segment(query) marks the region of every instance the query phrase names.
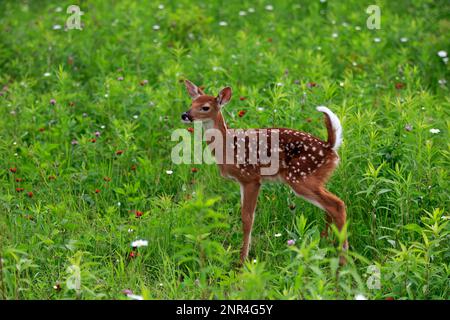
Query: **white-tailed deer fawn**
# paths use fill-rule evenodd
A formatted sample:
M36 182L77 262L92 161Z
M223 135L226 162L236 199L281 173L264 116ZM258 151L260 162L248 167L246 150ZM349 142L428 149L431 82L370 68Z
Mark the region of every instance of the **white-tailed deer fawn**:
M324 186L339 162L339 158L336 152L342 141L342 129L339 118L327 108L322 106L316 109L323 112L328 133L328 138L326 142L307 133L285 128L249 129L241 130L241 135L236 135L235 131L227 127L220 109L231 100L231 88L227 87L221 90L217 97L207 95L199 88L186 79L185 83L187 90L193 101L190 109L181 116L183 122L201 121L205 129L214 129L225 138L216 141L212 139L207 140L208 145L218 141L222 141L218 147L216 142L213 154L217 153L218 149L225 154L231 150L232 156L225 162L221 161L217 162L222 176L236 180L240 184L241 192L241 208L243 228L243 243L240 256L242 264L245 260L249 251L256 204L261 185L265 181L275 180L285 183L298 195L326 212L326 227L322 235L327 236L330 223L334 222L340 231L346 223L346 211L344 202L328 191ZM273 164L263 162L260 158L262 142L267 144L266 149L269 155L278 153L275 172L263 173L263 169ZM266 132L267 141L259 141L252 145L253 137L259 137L262 131ZM226 149L225 137L231 136L231 149ZM245 151L244 157L239 151L239 142ZM347 251L348 243L346 239L342 249ZM341 264L345 263L345 258L341 255L340 260Z

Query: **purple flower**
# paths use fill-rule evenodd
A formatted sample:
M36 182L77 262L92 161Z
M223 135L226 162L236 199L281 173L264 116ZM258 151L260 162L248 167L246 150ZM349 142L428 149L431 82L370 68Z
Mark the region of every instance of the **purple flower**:
M295 240L293 239L291 239L287 241L287 245L290 246L291 246L295 245Z
M133 292L129 289L126 289L122 290L122 292L123 294L128 295L133 294Z
M55 105L56 104L56 100L55 99L51 99L50 102L51 105Z
M72 146L73 145L78 145L78 141L74 139L71 141Z
M96 131L95 134L96 137L98 137L102 134L98 131Z
M116 79L119 81L123 81L124 80L123 76L120 76Z
M404 128L405 130L409 132L412 131L413 128L411 124L406 124Z

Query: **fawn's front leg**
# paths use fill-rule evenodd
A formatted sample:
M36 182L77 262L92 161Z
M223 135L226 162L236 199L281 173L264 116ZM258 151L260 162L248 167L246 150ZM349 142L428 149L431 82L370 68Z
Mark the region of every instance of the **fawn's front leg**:
M258 182L249 183L241 184L241 212L243 227L243 243L240 256L240 261L242 265L244 263L249 251L251 239L251 233L254 220L254 215L256 207L257 200L261 184Z

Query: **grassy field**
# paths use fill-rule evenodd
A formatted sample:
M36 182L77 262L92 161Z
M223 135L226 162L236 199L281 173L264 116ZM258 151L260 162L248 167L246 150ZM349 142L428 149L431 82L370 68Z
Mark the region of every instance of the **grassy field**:
M57 1L0 1L0 20L0 299L130 299L131 293L149 299L444 299L450 298L449 149L449 65L446 53L450 50L449 1L375 1L381 7L381 29L369 30L366 25L368 1L160 1ZM344 129L344 142L339 151L341 162L327 187L347 203L349 244L348 264L338 270L338 245L319 236L325 222L323 211L296 197L285 185L264 185L257 208L249 261L242 269L237 267L241 242L240 193L238 185L222 178L214 164L176 165L171 162L171 150L177 143L169 139L174 129L184 128L179 115L188 109L191 101L181 81L187 78L214 95L227 84L233 88L234 96L223 112L230 128L290 127L327 138L322 114L314 109L324 104L338 114ZM68 5L79 4L83 30L65 30ZM132 241L147 240L148 244L133 250ZM335 233L335 243L342 237Z

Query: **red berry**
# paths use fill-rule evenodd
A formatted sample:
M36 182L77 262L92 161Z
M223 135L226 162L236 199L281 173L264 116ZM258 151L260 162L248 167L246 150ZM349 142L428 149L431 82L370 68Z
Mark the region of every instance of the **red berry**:
M122 155L124 151L122 150L118 150L117 152L116 150L116 155Z
M97 193L100 193L100 191L101 190L97 189L96 188L95 193L99 194Z
M11 171L9 172L16 173L17 169L18 168L13 167L13 168L8 169Z
M242 110L238 112L238 116L241 117L243 117L245 115L246 111L244 110Z
M188 130L186 131L190 131L188 132L193 133L194 132L194 128L190 127L186 129Z
M194 173L198 172L198 169L194 167L194 168L191 169L191 172Z
M242 101L248 99L246 97L242 97L241 95L240 100Z
M20 192L24 191L24 188L16 188L16 192Z
M33 196L33 191L32 193L31 191L27 193L27 196L30 198L34 197Z
M135 213L136 218L138 218L142 216L143 214L143 212L136 210Z

